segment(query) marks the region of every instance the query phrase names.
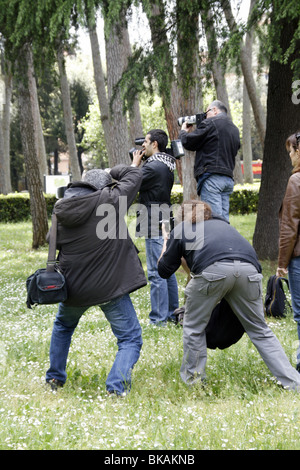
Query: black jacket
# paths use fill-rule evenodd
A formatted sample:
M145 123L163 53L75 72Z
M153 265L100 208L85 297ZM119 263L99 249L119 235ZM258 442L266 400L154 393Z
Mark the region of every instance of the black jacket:
M58 222L57 247L59 251L58 258L60 268L65 276L68 290L68 298L65 304L75 306L90 306L107 302L146 285L147 283L141 263L138 257L137 250L130 237L123 219L128 208L132 203L139 189L142 178L142 173L140 169L123 165L118 165L111 170L111 175L117 182L98 191L86 183L78 182L71 184L67 192L67 196L56 203L54 209ZM126 201L127 205L123 206L119 222L119 200L123 195L122 204ZM110 207L110 216L105 211ZM118 233L122 233L121 238Z
M217 261L228 260L241 260L253 264L260 273L261 267L255 251L249 242L234 228L226 221L220 218L213 218L208 220L194 224L187 222L180 223L170 234L170 238L167 243L167 249L158 264L158 269L159 275L163 278L168 278L181 266L181 258L184 257L188 266L193 274L199 274L208 266Z
M142 167L142 171L143 177L139 193L138 201L141 206L138 212L137 227L137 236L157 236L162 233L159 229L159 220L167 218L170 212L171 200L171 192L174 182L174 171L176 167L176 162L175 158L165 153L157 153L147 159Z
M204 173L213 173L222 174L233 177L233 171L235 164L235 158L240 147L239 130L227 116L225 113L221 113L211 118L205 119L195 131L189 133L185 131L180 131L179 136L184 147L188 150L196 151L196 155L194 169L194 175L196 179Z

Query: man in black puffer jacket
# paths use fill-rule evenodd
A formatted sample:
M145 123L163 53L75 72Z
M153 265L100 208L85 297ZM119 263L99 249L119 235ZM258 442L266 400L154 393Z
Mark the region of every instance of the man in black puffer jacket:
M54 389L66 382L66 363L72 335L83 313L91 306L99 305L110 323L112 330L118 341L118 352L106 382L107 392L121 395L129 391L131 382L131 370L138 359L142 345L141 329L129 293L138 289L147 283L142 266L137 254L137 250L128 233L124 218L138 191L142 180L142 173L140 169L119 164L111 170L109 175L105 170L92 170L87 172L83 181L71 183L65 193L64 197L55 204L54 210L58 221L57 242L59 266L66 279L68 291L68 299L60 305L54 324L50 348L50 367L46 374L46 381ZM112 177L116 182L112 183Z

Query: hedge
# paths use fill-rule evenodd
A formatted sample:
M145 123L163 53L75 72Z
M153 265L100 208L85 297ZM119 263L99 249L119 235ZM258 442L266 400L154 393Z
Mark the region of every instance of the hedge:
M258 202L259 188L259 184L252 185L236 185L233 192L230 196L230 213L236 215L240 215L252 213L257 212ZM175 185L172 192L171 199L172 204L181 204L183 200L182 188L178 185Z
M5 196L0 194L0 222L16 222L30 219L30 202L28 193L16 193ZM249 186L249 188L242 186L237 186L230 197L230 214L246 214L258 211L257 210L258 200L258 188L256 187ZM181 204L183 199L182 188L177 184L172 191L171 200L172 205L177 204ZM48 216L50 217L55 203L57 199L55 195L45 194Z
M5 196L0 194L0 222L16 222L31 219L30 208L30 201L28 193L15 193ZM53 207L57 199L55 195L45 194L46 203L48 216L51 217Z

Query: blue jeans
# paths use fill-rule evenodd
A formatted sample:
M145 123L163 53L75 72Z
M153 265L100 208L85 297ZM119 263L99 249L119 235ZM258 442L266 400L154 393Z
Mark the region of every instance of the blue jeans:
M108 392L114 392L121 394L130 390L131 382L131 372L135 364L139 358L142 342L141 328L134 308L129 295L125 295L100 306L110 324L112 331L117 339L118 351L115 360L106 380L106 387ZM81 317L88 307L74 307L65 305L60 302L58 311L53 328L50 347L50 367L46 374L46 382L53 378L57 379L64 384L67 378L66 369L67 359L73 333Z
M232 178L228 176L219 174L211 174L203 183L201 188L200 195L198 191L198 194L203 202L207 202L211 207L213 213L220 216L224 217L228 222L229 218L229 198L231 193L233 192L234 182Z
M179 303L178 296L178 287L175 273L168 279L161 278L158 273L157 263L162 251L163 243L163 238L145 238L146 246L146 254L148 278L150 286L151 311L149 315L150 323L163 323L174 319L173 313L176 308L178 308Z
M300 341L300 255L299 257L295 257L291 259L288 268L288 272L289 284L291 296L292 306L294 318L297 324L297 328L298 338ZM300 347L297 352L297 364L300 364Z

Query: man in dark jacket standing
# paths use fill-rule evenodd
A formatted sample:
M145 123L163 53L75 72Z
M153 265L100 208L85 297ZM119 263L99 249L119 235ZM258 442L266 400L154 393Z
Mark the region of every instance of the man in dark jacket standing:
M110 174L103 170L91 170L86 173L84 180L70 184L63 198L56 203L54 209L58 221L57 242L59 266L66 279L68 294L67 300L60 304L53 328L50 349L50 367L46 374L46 381L54 389L64 384L67 378L66 369L67 358L73 332L84 312L91 306L99 305L110 323L112 330L118 341L118 352L106 382L107 392L119 395L125 394L130 390L131 380L131 370L138 359L142 345L141 329L129 293L146 285L147 281L135 247L128 233L124 218L138 191L142 180L142 173L140 169L119 164L111 170ZM117 182L112 184L112 178Z
M155 129L147 133L143 146L143 150L134 152L133 159L133 165L140 166L143 156L145 161L142 167L143 178L139 193L139 199L140 209L137 222L137 231L136 235L145 237L147 267L148 277L150 284L151 311L149 315L150 323L158 325L163 325L168 321L174 319L173 314L174 310L178 307L178 288L175 274L167 280L160 277L157 268L157 262L162 249L163 243L161 228L161 219L170 219L171 213L170 211L171 207L170 195L174 182L174 171L176 167L176 162L175 158L165 152L168 141L168 136L163 130Z
M229 198L234 186L233 175L233 171L235 164L235 158L240 147L239 130L227 115L227 109L221 101L216 100L211 103L206 112L206 117L194 131L192 126L184 122L181 129L179 136L183 145L187 150L196 151L194 171L194 175L197 182L197 193L202 201L209 203L214 213L223 217L229 221Z

